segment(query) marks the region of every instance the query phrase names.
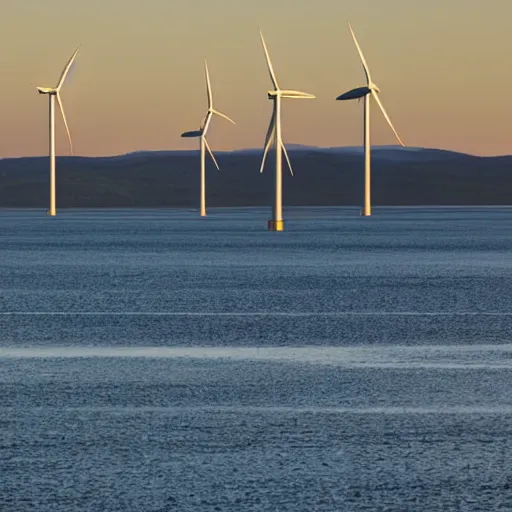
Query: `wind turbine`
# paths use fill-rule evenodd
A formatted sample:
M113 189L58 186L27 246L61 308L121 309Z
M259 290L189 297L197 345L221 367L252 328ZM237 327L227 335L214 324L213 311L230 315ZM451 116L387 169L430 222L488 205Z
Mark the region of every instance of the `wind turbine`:
M275 195L272 219L268 221L268 230L275 231L284 231L284 223L282 215L282 153L284 153L291 174L293 177L293 172L288 154L285 147L282 139L281 126L281 98L306 99L315 99L314 95L307 93L294 90L286 90L280 89L263 35L260 29L261 39L266 58L268 69L275 90L268 91L268 99L273 101L273 112L267 132L265 141L263 157L260 172L263 172L266 157L271 146L273 143L275 150Z
M375 99L383 114L401 146L405 146L394 127L378 95L381 92L378 86L372 81L368 65L356 38L351 26L349 23L349 28L360 57L366 77L367 85L353 89L337 97L336 100L347 100L360 99L364 97L364 143L365 175L364 206L361 216L371 216L371 181L370 130L370 99L371 95Z
M212 118L214 114L224 118L234 124L236 123L226 115L213 108L213 97L208 67L205 59L205 72L207 89L208 105L207 115L203 119L199 130L185 132L180 136L187 138L200 138L200 216L206 216L206 188L205 155L205 148L207 149L217 169L220 170L217 162L207 141L206 137L210 124Z
M71 156L73 152L71 137L61 98L60 92L70 69L76 57L80 47L78 47L70 58L62 72L57 86L52 88L48 87L37 87L39 94L49 95L49 145L50 167L50 205L47 213L51 216L56 216L56 196L55 151L55 99L57 99L69 140Z

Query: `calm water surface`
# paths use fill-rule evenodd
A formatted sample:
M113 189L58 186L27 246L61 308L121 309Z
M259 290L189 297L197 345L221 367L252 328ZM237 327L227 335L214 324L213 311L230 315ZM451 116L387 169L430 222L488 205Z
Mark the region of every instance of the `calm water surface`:
M41 211L0 211L0 511L327 511L380 510L407 511L512 510L512 208L380 208L371 219L360 218L356 209L286 208L287 232L266 232L267 209L250 209L213 209L205 220L186 210L63 210L52 220Z

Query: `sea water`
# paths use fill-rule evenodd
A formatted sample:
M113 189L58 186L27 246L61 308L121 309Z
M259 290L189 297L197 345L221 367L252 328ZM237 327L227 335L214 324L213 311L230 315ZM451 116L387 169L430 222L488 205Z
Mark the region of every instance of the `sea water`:
M37 210L0 211L0 511L320 511L391 510L395 511L510 510L512 504L512 208L376 208L372 218L360 218L355 208L285 208L286 232L266 232L267 208L242 209L211 209L204 220L193 210L61 210L54 219Z

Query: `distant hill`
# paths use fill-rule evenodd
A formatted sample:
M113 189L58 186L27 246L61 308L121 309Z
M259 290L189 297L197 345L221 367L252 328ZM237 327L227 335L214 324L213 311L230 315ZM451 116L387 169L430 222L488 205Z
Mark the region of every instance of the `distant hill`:
M482 157L435 149L383 146L372 149L372 192L374 205L473 205L512 204L512 156ZM111 157L59 157L57 165L57 207L196 207L198 203L199 166L198 151L144 151ZM361 204L363 181L363 155L361 147L344 147L322 148L289 144L288 148L295 174L292 178L286 169L284 176L284 203L291 205L357 205ZM261 148L216 153L221 169L219 173L209 161L207 165L207 198L209 206L255 206L272 204L273 191L272 154L264 173L260 175ZM0 207L48 207L48 157L0 159Z

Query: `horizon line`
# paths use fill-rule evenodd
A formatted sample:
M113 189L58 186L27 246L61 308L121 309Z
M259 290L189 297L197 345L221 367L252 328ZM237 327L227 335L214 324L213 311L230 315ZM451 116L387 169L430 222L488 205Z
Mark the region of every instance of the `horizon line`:
M489 155L482 155L449 149L432 147L414 146L408 146L404 147L398 145L376 145L372 146L372 150L395 150L403 152L422 151L436 151L469 156L477 158L500 158L512 156L510 153ZM116 153L90 156L75 154L65 154L57 155L57 158L85 159L104 158L114 158L141 154L164 153L195 153L199 150L195 149L143 149L130 151L123 153ZM364 146L321 146L289 143L288 142L287 147L289 151L312 150L324 151L335 150L359 151L363 152ZM261 152L264 150L258 147L247 147L237 149L217 150L216 153ZM48 158L48 155L43 154L41 155L0 157L0 161L5 160L30 159L33 158Z

